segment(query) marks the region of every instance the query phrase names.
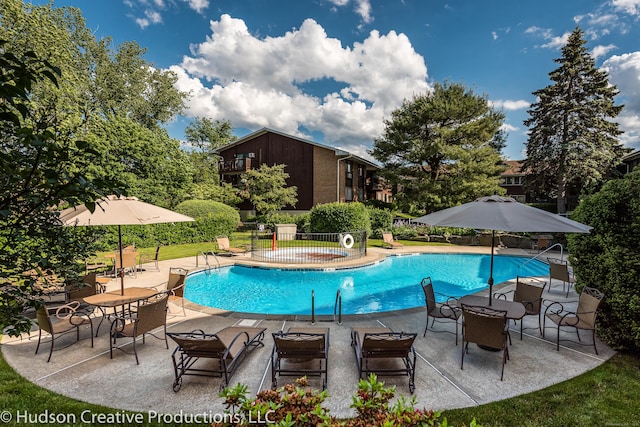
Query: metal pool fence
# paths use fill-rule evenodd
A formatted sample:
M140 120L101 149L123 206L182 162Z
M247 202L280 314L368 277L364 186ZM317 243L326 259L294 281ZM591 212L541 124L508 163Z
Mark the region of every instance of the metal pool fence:
M331 262L342 262L363 257L366 253L366 247L367 235L366 231L359 231L340 233L294 233L263 231L252 231L252 249L251 254L252 260L277 263L302 264L319 264Z

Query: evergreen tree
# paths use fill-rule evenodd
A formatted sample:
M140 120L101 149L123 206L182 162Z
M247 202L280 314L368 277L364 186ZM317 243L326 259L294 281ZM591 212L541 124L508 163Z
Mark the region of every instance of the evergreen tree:
M619 91L609 83L607 73L596 68L594 60L587 50L583 32L576 27L563 48L561 57L554 61L561 65L549 74L552 84L533 93L537 100L528 111L530 118L523 123L530 128L523 169L527 174L527 187L535 195L549 195L557 197L557 213L566 213L569 194L578 194L583 188L600 182L611 173L625 151L617 139L621 132L614 119L623 107L614 104L614 98Z
M489 105L485 96L479 96L459 83L435 84L433 92L405 101L401 107L393 112L391 120L385 121L385 130L382 136L374 141L374 147L371 154L384 165L381 173L396 190L393 197L404 211L416 209L429 212L463 203L499 190L498 180L503 169L500 152L504 145L504 135L500 128L504 119L504 113L495 110Z

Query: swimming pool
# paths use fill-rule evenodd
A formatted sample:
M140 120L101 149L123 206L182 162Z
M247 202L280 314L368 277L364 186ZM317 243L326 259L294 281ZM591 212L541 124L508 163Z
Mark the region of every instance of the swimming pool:
M420 282L424 277L431 276L436 292L458 297L479 291L487 287L490 259L490 255L464 254L414 254L398 256L389 256L384 261L368 266L336 270L262 268L241 266L237 265L189 275L186 282L185 298L201 305L239 312L269 314L311 314L311 292L315 291L315 314L333 314L337 290L341 290L343 314L356 314L382 312L412 308L425 305ZM520 276L548 276L548 265L537 260L526 263L530 258L514 256L494 256L494 280L496 284Z

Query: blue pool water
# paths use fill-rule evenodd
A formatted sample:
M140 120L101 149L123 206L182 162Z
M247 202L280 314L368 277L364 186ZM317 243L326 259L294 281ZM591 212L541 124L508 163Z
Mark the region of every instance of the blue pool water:
M190 275L186 280L185 298L201 305L239 312L270 314L311 314L311 292L315 292L315 314L333 314L337 290L341 290L343 314L375 313L424 306L424 297L420 284L424 277L430 276L436 292L457 297L477 292L487 287L490 262L490 255L456 254L416 254L418 255L391 256L379 263L369 266L331 271L321 270L294 270L233 266ZM498 284L518 276L548 276L548 265L537 260L524 264L529 258L513 256L494 256L494 283Z

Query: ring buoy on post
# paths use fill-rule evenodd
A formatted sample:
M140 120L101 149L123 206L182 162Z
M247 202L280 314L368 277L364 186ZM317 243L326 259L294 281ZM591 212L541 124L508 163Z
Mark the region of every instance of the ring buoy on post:
M353 248L354 243L354 239L351 234L344 234L346 235L341 235L341 244L344 248L349 249Z

